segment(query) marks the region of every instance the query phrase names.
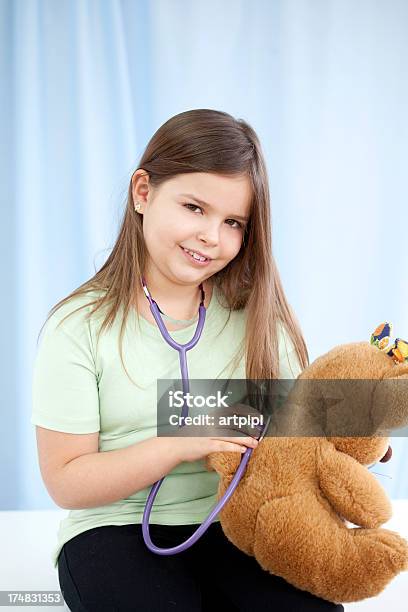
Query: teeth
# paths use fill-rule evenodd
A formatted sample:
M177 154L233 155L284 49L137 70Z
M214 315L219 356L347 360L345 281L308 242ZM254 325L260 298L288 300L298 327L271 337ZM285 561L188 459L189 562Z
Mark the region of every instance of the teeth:
M199 256L198 254L189 250L185 249L182 250L184 250L191 255L196 259L200 261L206 261L207 259L207 258Z

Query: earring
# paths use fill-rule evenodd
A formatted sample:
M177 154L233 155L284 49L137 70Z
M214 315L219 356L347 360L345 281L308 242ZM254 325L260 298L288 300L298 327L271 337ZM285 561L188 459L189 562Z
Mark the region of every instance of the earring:
M141 204L137 202L134 206L135 211L138 212L140 211L141 205Z

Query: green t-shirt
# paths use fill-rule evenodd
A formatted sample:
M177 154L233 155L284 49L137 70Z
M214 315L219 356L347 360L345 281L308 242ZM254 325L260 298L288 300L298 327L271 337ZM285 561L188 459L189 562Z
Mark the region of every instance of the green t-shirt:
M157 434L157 379L180 379L179 353L165 342L157 326L140 317L140 331L134 310L128 318L123 339L123 359L130 376L142 389L138 388L130 381L123 368L119 353L118 343L122 311L120 310L112 327L101 333L97 347L97 332L104 317L99 311L86 322L84 315L92 309L90 305L69 317L56 329L57 323L69 312L95 298L97 294L93 292L85 296L76 297L57 310L50 318L44 328L35 360L33 372L33 399L31 423L48 429L77 434L99 432L99 452L127 447ZM187 352L189 379L246 379L244 356L232 372L232 359L238 351L245 332L246 310L233 311L227 324L228 310L220 304L218 289L214 287L201 337L197 345ZM204 460L193 462L182 462L167 476L156 496L149 522L169 525L202 523L215 505L219 475L205 469ZM55 568L62 545L78 534L97 526L134 524L141 523L145 505L151 485L122 500L103 506L70 511L60 524L57 545L51 557ZM295 351L287 333L280 324L279 338L280 379L295 379L301 370ZM169 334L179 343L186 343L193 337L197 322Z

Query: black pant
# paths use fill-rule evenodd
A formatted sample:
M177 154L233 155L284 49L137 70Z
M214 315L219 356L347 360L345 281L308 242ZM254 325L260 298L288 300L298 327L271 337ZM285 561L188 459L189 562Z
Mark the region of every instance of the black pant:
M58 559L58 571L60 586L65 601L72 612L169 612L208 612L219 608L226 612L248 612L256 609L260 611L295 612L344 610L343 606L334 604L292 586L282 579L262 569L254 558L242 552L231 543L223 533L219 522L214 522L199 540L188 549L175 555L163 556L151 552L145 545L140 524L117 526L106 526L94 528L75 536L64 545ZM183 542L197 529L198 525L182 525L168 526L153 524L149 526L153 544L167 549Z

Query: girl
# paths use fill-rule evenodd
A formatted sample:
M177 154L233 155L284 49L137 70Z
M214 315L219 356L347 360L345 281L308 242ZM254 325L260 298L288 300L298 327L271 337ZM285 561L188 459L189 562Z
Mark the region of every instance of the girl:
M187 353L190 378L214 379L219 377L243 379L296 378L309 359L300 329L287 301L272 254L268 177L258 137L250 126L224 112L202 109L180 113L163 124L151 139L131 179L125 213L116 244L102 269L50 311L34 370L32 423L36 425L40 468L45 485L56 504L71 511L61 523L53 557L65 601L72 611L205 611L221 605L225 611L274 610L339 610L344 609L298 589L262 569L255 559L241 552L224 536L218 517L193 547L174 555L162 556L151 552L144 543L141 527L145 503L152 484L167 475L155 499L150 520L150 534L156 546L168 548L185 541L205 519L216 503L218 475L205 469L204 458L214 451L242 452L258 443L254 437L157 437L156 380L180 378L178 353L163 340L143 291L142 278L161 310L168 331L179 344L189 342L196 329L202 284L205 294L206 321L199 343Z

